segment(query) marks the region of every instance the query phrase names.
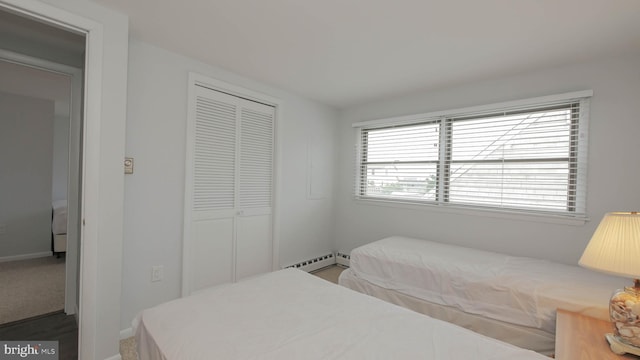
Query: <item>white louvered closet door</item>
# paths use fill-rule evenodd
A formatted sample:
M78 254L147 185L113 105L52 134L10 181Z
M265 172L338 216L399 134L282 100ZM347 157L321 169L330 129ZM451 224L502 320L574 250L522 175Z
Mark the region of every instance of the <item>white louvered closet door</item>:
M235 281L244 277L271 271L273 255L272 226L274 130L275 111L273 107L216 91L196 85L194 117L190 135L192 151L191 159L186 159L192 164L190 185L192 197L189 230L184 236L189 236L189 255L184 261L189 261L190 291L218 284Z

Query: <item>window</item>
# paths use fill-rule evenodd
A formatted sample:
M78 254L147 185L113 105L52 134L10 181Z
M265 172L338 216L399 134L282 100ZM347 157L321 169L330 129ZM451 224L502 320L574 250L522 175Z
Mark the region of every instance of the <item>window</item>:
M458 206L530 213L543 213L576 217L584 217L586 186L586 133L588 122L588 101L592 92L586 91L508 103L355 124L359 135L356 198L381 201L394 201L443 206Z

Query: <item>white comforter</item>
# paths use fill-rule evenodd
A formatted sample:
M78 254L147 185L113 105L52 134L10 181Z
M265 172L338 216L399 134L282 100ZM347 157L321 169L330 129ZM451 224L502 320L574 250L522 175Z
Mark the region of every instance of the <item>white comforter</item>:
M608 319L608 301L613 290L625 286L628 281L622 278L597 273L583 268L532 258L512 256L423 240L395 236L380 240L355 249L351 252L350 267L356 276L378 286L441 305L452 306L466 312L514 324L532 327L555 333L555 317L557 307L603 319Z
M330 359L497 359L541 360L545 357L431 318L333 284L295 269L287 269L235 283L207 289L185 298L169 302L141 312L134 322L140 360L153 359Z

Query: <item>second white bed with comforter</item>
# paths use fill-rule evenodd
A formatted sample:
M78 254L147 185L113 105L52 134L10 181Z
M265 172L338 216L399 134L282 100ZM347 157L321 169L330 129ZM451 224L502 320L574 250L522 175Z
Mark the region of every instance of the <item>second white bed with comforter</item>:
M426 314L470 328L481 333L527 348L546 353L552 352L554 347L556 309L560 308L608 320L608 301L613 290L627 284L625 279L593 272L583 268L532 258L512 256L424 240L395 236L370 243L353 250L350 255L350 268L342 273L339 281L341 285L381 298Z

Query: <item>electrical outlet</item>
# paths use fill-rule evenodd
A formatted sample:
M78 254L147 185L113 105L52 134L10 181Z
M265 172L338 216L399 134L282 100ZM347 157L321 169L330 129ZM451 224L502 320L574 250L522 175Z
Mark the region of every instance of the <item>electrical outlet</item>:
M152 268L151 281L154 282L162 281L163 279L163 277L164 267L160 265L161 266L152 266Z

